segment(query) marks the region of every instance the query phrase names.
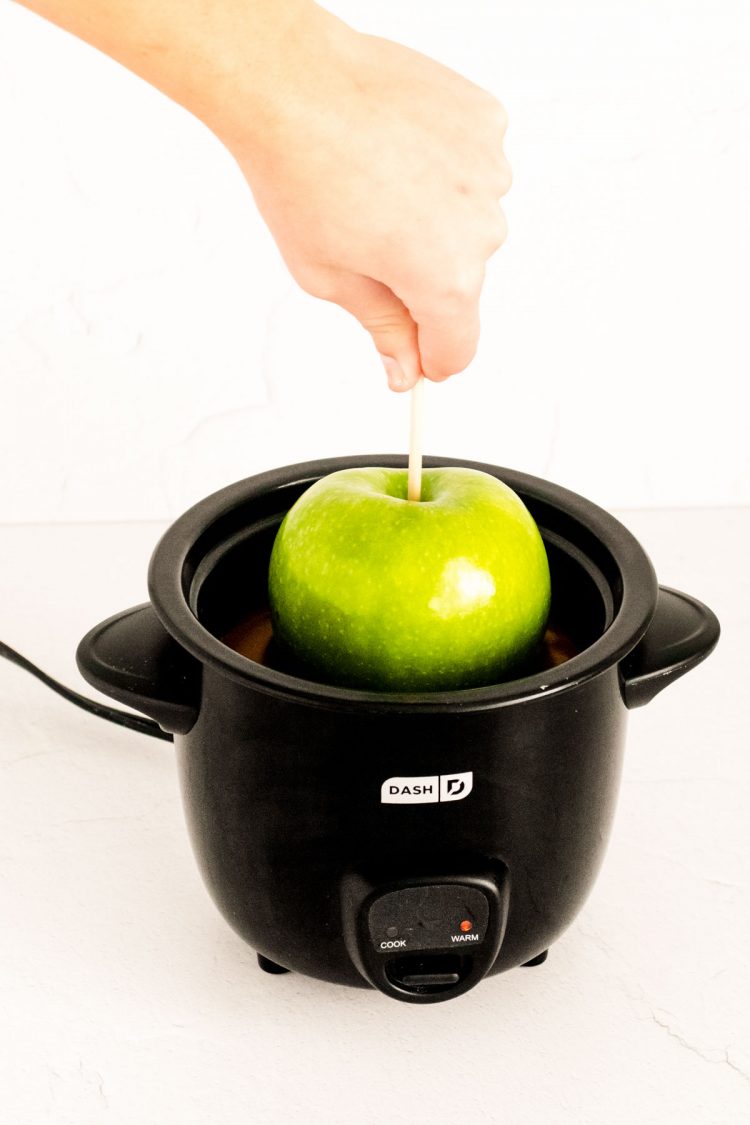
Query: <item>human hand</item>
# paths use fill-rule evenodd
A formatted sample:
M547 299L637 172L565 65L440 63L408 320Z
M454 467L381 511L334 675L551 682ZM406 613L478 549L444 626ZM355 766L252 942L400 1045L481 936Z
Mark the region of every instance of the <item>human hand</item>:
M370 333L384 361L392 390L409 390L421 374L437 382L466 367L475 354L479 333L478 306L486 262L505 239L506 223L498 200L510 187L511 173L502 148L506 112L492 96L433 60L396 43L357 32L315 7L285 41L281 69L272 67L259 92L257 73L247 75L246 102L241 85L226 118L210 123L236 157L289 269L304 290L349 310Z
M391 388L409 390L421 374L438 381L466 367L476 351L479 329L478 305L486 261L505 239L505 222L498 200L510 187L510 170L501 150L506 114L493 97L435 61L393 42L358 33L309 0L159 0L21 0L25 5L107 53L189 109L221 138L236 158L292 274L305 290L350 310L370 332L386 364Z

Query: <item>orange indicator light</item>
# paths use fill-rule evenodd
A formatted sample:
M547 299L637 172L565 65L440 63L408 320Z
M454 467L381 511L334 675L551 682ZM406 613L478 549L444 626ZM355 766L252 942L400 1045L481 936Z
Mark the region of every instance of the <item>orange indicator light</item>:
M470 932L473 928L473 924L469 919L465 919L460 922L459 928L462 932L466 933Z

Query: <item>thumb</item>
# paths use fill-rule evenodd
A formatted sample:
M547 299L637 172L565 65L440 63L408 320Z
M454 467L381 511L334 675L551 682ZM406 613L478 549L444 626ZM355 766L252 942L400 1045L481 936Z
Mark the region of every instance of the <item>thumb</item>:
M411 389L422 374L420 361L417 326L403 302L385 285L370 278L353 273L341 273L336 280L336 284L326 296L354 315L371 335L385 367L390 389L399 392Z

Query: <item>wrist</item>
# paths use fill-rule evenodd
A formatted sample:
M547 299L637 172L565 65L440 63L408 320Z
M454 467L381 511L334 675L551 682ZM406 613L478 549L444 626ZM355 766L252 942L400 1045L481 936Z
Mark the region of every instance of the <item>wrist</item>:
M252 3L247 19L237 18L220 28L210 56L212 65L203 82L198 84L191 104L183 103L210 128L231 151L246 154L250 150L271 148L287 120L300 112L313 91L331 79L331 57L343 49L342 40L355 34L348 26L310 0L294 0L290 3L277 4L273 12L259 28Z
M269 116L298 70L310 65L328 24L339 23L312 0L161 0L156 5L150 0L19 0L25 6L110 56L197 116L223 139L256 131L261 135Z

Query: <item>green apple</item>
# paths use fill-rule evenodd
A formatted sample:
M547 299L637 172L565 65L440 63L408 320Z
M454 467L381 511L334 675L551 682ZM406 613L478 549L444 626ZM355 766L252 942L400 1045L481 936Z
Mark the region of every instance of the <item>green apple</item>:
M537 526L520 498L495 476L459 466L424 470L421 501L407 500L407 470L369 467L335 472L314 483L287 513L275 540L269 568L269 593L275 637L312 671L329 682L372 690L415 692L458 689L498 682L523 663L543 635L550 605L550 575L545 549Z

